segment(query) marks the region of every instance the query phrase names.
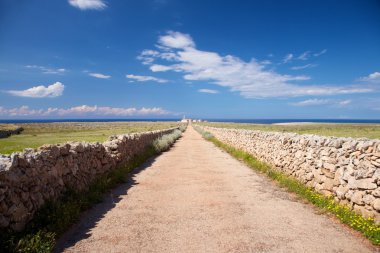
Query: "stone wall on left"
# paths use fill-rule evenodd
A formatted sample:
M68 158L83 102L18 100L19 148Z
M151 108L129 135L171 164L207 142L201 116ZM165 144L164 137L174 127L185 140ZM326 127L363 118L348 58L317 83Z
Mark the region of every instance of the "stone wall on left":
M33 217L38 210L48 201L54 201L59 199L67 189L79 191L84 190L97 178L128 162L133 156L143 153L150 144L156 139L163 135L173 132L176 128L172 128L162 130L140 133L125 135L112 136L104 143L70 142L63 144L41 146L38 150L26 149L22 152L9 155L0 155L0 229L17 231L21 231L25 226Z

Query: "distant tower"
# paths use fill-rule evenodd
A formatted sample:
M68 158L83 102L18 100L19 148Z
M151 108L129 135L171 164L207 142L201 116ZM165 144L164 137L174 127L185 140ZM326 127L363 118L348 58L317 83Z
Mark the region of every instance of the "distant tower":
M182 120L180 121L183 123L187 123L188 121L185 117L185 115L184 115Z

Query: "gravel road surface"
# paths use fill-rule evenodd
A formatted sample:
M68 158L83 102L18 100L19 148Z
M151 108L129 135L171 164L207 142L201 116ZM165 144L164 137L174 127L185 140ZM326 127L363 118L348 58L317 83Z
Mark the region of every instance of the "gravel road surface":
M149 161L130 176L127 183L117 188L105 200L86 213L80 221L58 241L56 252L75 252L232 252L343 252L362 253L375 251L367 241L331 218L320 214L312 206L297 201L295 197L281 189L268 179L252 170L205 140L190 126L171 150Z

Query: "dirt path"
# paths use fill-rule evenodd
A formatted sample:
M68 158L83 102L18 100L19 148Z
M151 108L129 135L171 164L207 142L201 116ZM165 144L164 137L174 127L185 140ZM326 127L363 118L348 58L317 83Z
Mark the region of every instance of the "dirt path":
M59 241L57 251L74 252L283 252L371 252L371 248L361 239L352 235L350 231L323 215L318 215L314 209L308 205L294 201L293 197L280 189L264 177L258 174L206 141L190 127L169 152L164 153L133 175L129 183L120 187L101 204L89 211L81 221Z

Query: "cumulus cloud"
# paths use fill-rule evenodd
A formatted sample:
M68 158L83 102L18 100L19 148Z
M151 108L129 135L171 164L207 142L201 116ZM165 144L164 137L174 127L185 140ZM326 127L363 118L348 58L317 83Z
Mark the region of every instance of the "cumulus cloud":
M152 76L142 76L130 74L128 74L127 73L126 78L131 79L134 81L141 82L152 81L160 83L164 83L168 82L168 80L154 77Z
M185 80L194 81L208 81L220 86L227 87L232 91L239 92L243 97L250 98L275 97L303 96L308 95L328 95L370 92L372 89L364 87L344 86L318 85L302 85L297 82L307 80L311 78L303 75L290 75L277 73L273 70L267 69L267 65L253 60L247 62L237 57L230 55L223 56L216 52L206 51L197 49L193 40L190 35L177 32L168 32L167 34L160 37L158 41L157 50L144 50L140 56L140 60L144 61L144 57L149 57L151 70L155 72L173 71L182 73ZM290 53L284 60L289 61L295 57ZM167 64L155 64L156 59ZM169 53L171 59L167 59Z
M148 108L143 107L139 109L133 107L129 108L117 107L103 107L84 105L80 105L82 106L78 106L67 108L59 108L37 109L32 109L27 106L23 106L14 108L8 108L0 107L0 116L14 117L23 116L37 116L41 117L56 116L127 116L150 115L166 115L171 113L163 109L158 107Z
M103 79L108 79L112 76L109 75L106 75L99 73L89 73L88 75L96 78Z
M51 68L43 66L35 65L26 65L25 67L29 69L35 69L40 70L42 73L47 74L64 74L67 70L63 68Z
M150 66L150 70L154 72L158 72L167 71L173 69L169 66L161 65L157 64L153 64L155 65Z
M9 109L0 106L0 115L3 116L12 116L10 117L19 116L33 116L40 115L45 112L42 110L37 110L31 109L27 106L23 106L15 108L7 108Z
M316 67L318 65L314 64L305 64L307 65L295 66L291 67L292 70L300 70L310 68Z
M189 35L178 32L170 31L166 35L162 36L159 38L159 42L162 46L172 48L176 48L180 49L191 48L195 47L195 43Z
M68 0L69 4L74 7L83 10L101 10L107 7L106 3L102 0Z
M380 72L375 72L373 73L372 73L367 76L359 78L360 81L362 81L374 83L380 83Z
M27 97L38 98L53 97L57 97L62 95L65 87L61 82L57 82L48 86L44 86L42 85L34 87L24 90L11 90L5 91L8 93L14 96Z
M198 92L203 93L215 94L219 93L219 91L210 89L199 89Z

